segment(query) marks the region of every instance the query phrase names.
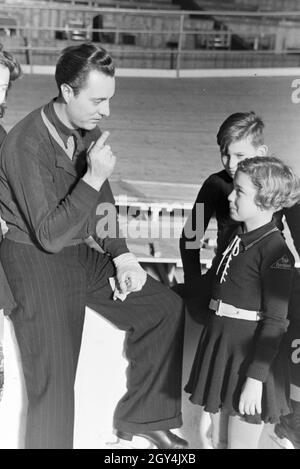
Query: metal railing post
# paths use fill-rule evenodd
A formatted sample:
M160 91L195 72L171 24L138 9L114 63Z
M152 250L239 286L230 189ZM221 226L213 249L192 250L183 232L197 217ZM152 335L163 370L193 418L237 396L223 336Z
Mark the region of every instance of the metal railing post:
M181 14L180 15L179 34L179 36L177 52L176 72L176 78L179 78L180 76L181 62L181 57L182 51L184 24L185 14L183 13Z
M286 48L286 36L285 21L284 19L278 23L277 30L275 38L275 48L274 46L275 52L276 54L280 54L284 52Z
M33 74L33 58L32 41L32 29L30 28L27 30L29 31L28 38L28 53L30 69L30 74Z
M32 44L31 40L32 38L31 29L29 24L27 24L25 29L26 33L24 37L25 52L26 60L27 63L30 67L30 73L33 74L32 54Z

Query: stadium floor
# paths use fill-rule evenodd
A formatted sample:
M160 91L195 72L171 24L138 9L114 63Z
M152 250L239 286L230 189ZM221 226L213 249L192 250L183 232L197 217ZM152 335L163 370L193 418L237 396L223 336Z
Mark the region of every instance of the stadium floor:
M200 184L207 175L221 167L216 139L216 134L219 126L226 117L233 112L253 110L263 117L266 125L266 140L271 152L291 163L300 174L300 135L299 130L300 104L293 104L291 98L293 77L277 78L198 78L190 79L124 78L118 77L117 82L116 93L111 102L111 117L103 120L103 129L111 130L109 141L118 159L113 178ZM47 101L57 94L54 78L46 75L24 75L22 79L14 83L8 97L8 109L2 124L8 129L29 112Z

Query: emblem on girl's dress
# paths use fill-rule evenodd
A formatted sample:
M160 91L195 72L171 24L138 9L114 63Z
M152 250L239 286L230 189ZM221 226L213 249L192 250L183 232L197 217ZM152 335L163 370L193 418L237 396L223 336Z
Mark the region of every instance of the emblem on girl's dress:
M275 263L271 265L271 268L276 269L291 269L292 267L291 261L290 260L288 256L284 255L279 259L275 262Z

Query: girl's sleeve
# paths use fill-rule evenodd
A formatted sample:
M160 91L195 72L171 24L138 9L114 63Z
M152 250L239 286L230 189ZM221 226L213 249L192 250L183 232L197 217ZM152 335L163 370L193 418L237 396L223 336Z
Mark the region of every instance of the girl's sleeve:
M273 244L266 247L266 252L262 253L261 270L262 314L262 318L260 322L255 340L255 344L252 361L248 369L247 376L265 382L267 378L270 368L278 352L282 338L287 329L288 323L287 317L289 301L294 271L294 259L291 253L281 239L279 243L270 242Z

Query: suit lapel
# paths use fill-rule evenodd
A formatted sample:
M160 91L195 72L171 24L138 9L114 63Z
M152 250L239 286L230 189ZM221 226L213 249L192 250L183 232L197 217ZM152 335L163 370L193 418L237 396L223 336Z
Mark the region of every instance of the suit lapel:
M62 168L70 174L77 177L77 172L75 167L71 159L74 153L69 152L66 148L54 125L50 122L45 113L43 107L41 110L41 114L43 121L49 132L51 136L56 142L63 151L63 153L60 152L55 154L56 166Z

